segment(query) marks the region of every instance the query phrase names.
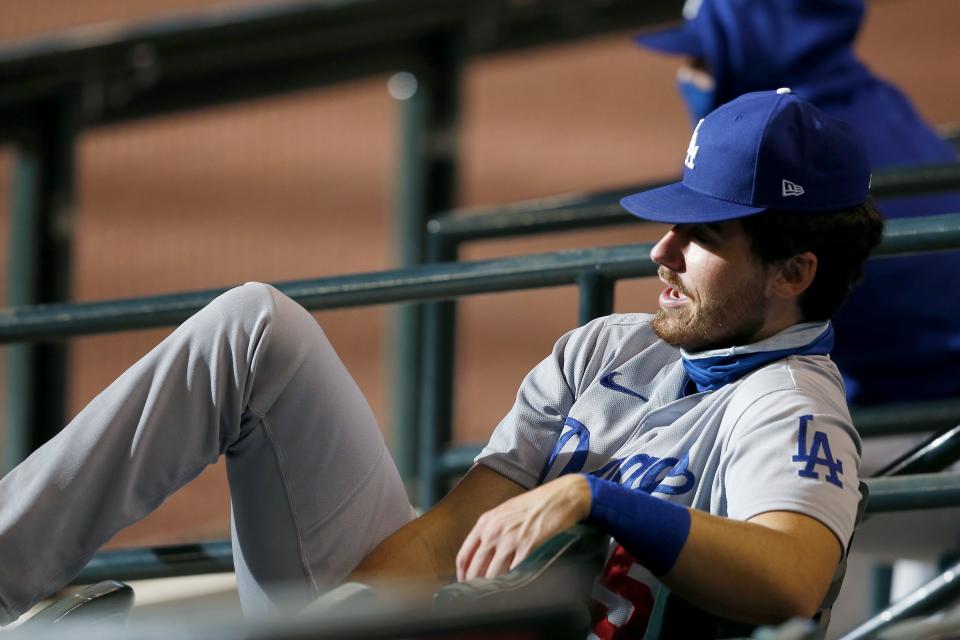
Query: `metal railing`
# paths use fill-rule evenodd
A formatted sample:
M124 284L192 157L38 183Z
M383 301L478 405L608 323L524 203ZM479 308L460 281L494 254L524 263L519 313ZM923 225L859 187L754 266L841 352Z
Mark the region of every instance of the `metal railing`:
M436 252L455 255L461 243L473 241L620 225L649 224L625 211L619 204L620 198L626 195L654 188L676 180L668 180L642 184L603 192L566 194L497 206L454 211L430 220L427 225L430 242L437 245ZM894 198L960 191L960 162L955 162L881 171L877 172L873 179L871 194L875 199Z
M389 72L432 68L453 42L461 62L470 57L512 51L618 31L630 30L678 19L683 0L645 3L617 0L572 3L562 0L540 0L520 3L501 0L474 0L468 4L439 0L349 0L338 2L295 2L214 12L198 12L106 29L99 26L70 29L55 35L10 43L0 47L0 140L15 139L23 129L33 129L32 109L49 100L79 100L78 126L87 128L331 84Z

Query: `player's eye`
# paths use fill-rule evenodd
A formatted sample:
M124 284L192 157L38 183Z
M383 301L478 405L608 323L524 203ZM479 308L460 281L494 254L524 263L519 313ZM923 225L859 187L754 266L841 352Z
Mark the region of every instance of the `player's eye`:
M714 245L720 242L723 237L721 230L714 225L708 224L702 224L698 225L694 225L690 230L691 237L698 242L710 245Z

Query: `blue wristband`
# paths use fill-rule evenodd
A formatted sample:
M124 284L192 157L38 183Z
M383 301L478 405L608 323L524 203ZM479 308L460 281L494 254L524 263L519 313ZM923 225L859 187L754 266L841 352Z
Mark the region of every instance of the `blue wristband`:
M610 481L586 475L591 491L591 509L586 521L598 525L618 542L641 564L658 576L665 574L673 567L688 538L691 520L689 511L686 507L656 498L642 491L632 490Z

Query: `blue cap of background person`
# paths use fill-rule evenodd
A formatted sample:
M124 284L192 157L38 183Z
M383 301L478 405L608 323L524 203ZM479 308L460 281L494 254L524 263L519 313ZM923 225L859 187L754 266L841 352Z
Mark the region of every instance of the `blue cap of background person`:
M712 109L745 93L791 86L797 94L816 102L845 95L864 83L877 84L867 69L857 60L852 46L864 15L864 0L687 0L683 8L683 21L679 26L646 32L635 37L634 41L643 47L663 53L693 57L713 82L708 90L680 79L680 89L695 115L694 124ZM692 105L688 92L696 96Z
M673 224L714 222L744 217L772 209L807 212L821 212L855 207L867 201L870 182L870 168L865 148L848 125L826 114L784 89L746 94L716 109L698 123L691 138L685 157L683 178L681 182L624 197L620 202L627 211L640 218Z
M784 58L795 61L798 53L809 52L811 46L841 49L852 41L861 23L864 11L864 0L686 0L682 10L683 23L662 29L656 29L633 36L634 42L647 48L664 53L709 58L727 48L751 48L750 40L758 40L759 49L769 49L769 44L777 43L785 49ZM830 57L830 52L818 52L821 56Z
M683 21L680 25L648 32L638 35L633 38L636 43L651 49L665 53L698 57L704 55L700 37L698 33L695 21L700 10L703 0L686 0L682 11Z

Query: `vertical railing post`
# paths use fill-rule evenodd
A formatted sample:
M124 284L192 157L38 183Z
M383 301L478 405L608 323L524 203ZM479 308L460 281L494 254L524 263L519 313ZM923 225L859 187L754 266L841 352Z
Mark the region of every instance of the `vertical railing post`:
M871 566L869 572L869 604L868 602L869 615L873 616L877 615L891 604L892 581L893 575L893 567L891 564L882 562L874 562Z
M424 45L424 61L420 68L396 74L390 79L390 91L401 104L401 128L398 161L397 209L395 219L398 259L401 265L417 264L425 260L425 227L430 215L454 208L457 189L457 144L460 88L461 56L457 38L451 34L437 37ZM423 308L419 305L402 305L397 308L391 342L393 346L393 452L401 473L412 491L412 479L419 474L418 463L422 449L418 444L418 428L421 423L420 408L422 382Z
M420 507L426 507L436 502L444 494L446 474L438 465L440 453L452 442L452 434L456 321L456 304L453 300L424 304L424 332L421 390L419 473L420 479L418 492ZM453 261L457 259L457 246L441 236L429 235L427 259L431 262Z
M613 309L615 281L593 272L588 272L580 275L577 279L577 283L579 290L579 306L578 321L581 326L596 318L611 314Z
M33 129L18 141L12 173L9 263L8 307L68 300L70 295L72 240L74 223L74 178L75 146L79 123L79 102L70 95L36 107ZM63 428L66 417L67 377L67 347L62 343L11 345L7 350L6 371L6 440L4 448L4 465L8 470Z
M424 189L426 169L422 149L427 109L420 85L421 79L408 72L400 72L390 78L390 92L400 103L400 122L394 231L398 265L418 264L422 258L420 219L426 206ZM392 438L392 451L399 470L410 492L410 483L417 470L416 427L418 420L419 386L417 377L410 379L411 372L419 374L421 343L421 306L416 304L400 304L395 308L390 342L392 352L391 413L393 421Z

